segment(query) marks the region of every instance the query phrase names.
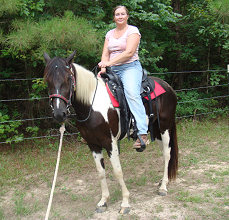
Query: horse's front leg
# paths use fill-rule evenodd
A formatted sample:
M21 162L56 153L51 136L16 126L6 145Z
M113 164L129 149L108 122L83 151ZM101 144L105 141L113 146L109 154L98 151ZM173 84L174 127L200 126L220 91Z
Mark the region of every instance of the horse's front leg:
M122 191L122 195L123 199L121 204L121 208L119 212L122 214L126 214L129 213L130 209L129 200L129 192L126 186L123 178L123 174L120 162L119 156L119 152L117 144L117 141L113 139L112 142L112 150L110 155L110 159L113 169L115 176L118 180L121 186Z
M105 171L104 160L102 151L99 153L97 153L93 152L93 156L95 161L96 167L99 174L99 176L101 183L102 197L98 204L97 205L96 212L101 213L105 211L107 207L107 201L109 197L109 192L106 180Z

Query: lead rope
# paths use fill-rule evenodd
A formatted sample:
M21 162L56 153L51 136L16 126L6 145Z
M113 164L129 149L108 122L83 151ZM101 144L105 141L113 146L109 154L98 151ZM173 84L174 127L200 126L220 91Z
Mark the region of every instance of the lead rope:
M48 207L46 213L45 220L48 220L50 211L51 209L52 202L53 196L54 191L57 177L58 169L59 167L60 157L62 144L63 136L65 129L65 125L64 122L60 128L60 134L61 132L59 147L57 159L55 172L53 182L51 191L49 200Z

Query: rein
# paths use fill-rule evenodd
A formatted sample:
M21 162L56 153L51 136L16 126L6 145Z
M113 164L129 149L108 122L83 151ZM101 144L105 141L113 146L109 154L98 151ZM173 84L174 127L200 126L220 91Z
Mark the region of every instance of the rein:
M59 146L57 159L55 171L54 175L53 182L50 194L49 201L46 213L45 220L48 220L49 218L49 216L51 208L54 192L55 187L57 178L58 171L59 167L61 151L62 146L63 136L65 129L65 125L64 122L60 128L60 141Z
M88 120L91 114L92 109L92 105L93 105L96 93L98 85L98 80L96 76L96 87L92 101L89 112L88 111L88 116L84 119L80 120L82 119L77 119L77 117L75 117L78 122L84 122Z

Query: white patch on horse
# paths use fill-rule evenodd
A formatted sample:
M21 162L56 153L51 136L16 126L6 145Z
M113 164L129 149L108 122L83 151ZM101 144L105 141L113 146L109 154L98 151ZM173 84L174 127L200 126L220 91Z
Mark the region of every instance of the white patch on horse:
M110 159L114 172L115 176L118 180L122 190L122 194L123 200L121 206L123 208L128 208L130 207L129 202L129 194L130 194L126 186L123 178L123 174L120 162L119 156L119 152L117 144L117 139L113 137L112 138L112 149Z
M101 113L103 116L106 122L108 122L108 119L107 112L109 108L114 108L110 100L110 98L108 94L103 80L99 77L96 78L93 72L92 72L77 64L74 64L77 74L76 79L77 83L81 86L76 86L76 99L77 99L83 103L89 104L91 105L92 103L92 109ZM96 87L97 84L97 89Z
M56 104L57 109L59 109L60 101L59 97L58 99L57 97ZM58 88L56 93L59 94L59 91Z
M106 89L106 88L103 81L100 80L102 79L98 79L98 85L95 98L92 107L94 111L96 111L100 112L103 116L106 122L108 122L108 115L107 113L109 108L114 108L111 103L111 101ZM94 94L93 95L94 97Z
M170 154L171 148L169 146L170 139L169 132L167 129L163 134L161 134L162 140L162 144L163 150L162 148L163 152L164 162L164 172L161 185L159 189L159 190L167 192L168 176L168 166L170 158Z
M102 167L101 160L103 160L103 153L97 153L93 152L93 157L96 165L97 171L98 171L100 180L102 193L102 197L98 204L96 205L100 207L101 207L105 205L109 196L109 192L106 180L105 171L106 170Z

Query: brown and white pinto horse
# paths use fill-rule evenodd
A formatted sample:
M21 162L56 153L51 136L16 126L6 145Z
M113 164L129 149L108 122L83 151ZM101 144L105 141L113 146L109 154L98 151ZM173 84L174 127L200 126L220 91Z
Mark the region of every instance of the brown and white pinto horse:
M101 182L102 197L97 206L97 212L102 212L106 209L109 192L106 180L103 154L102 149L106 149L115 174L121 186L123 200L122 200L120 213L128 213L130 209L129 198L129 192L123 179L123 175L119 157L118 141L120 134L120 109L113 107L104 82L99 76L98 78L91 72L79 65L72 63L75 53L74 51L67 59L55 57L51 59L47 53L44 54L46 65L44 74L44 78L47 82L50 96L50 103L53 110L53 117L60 122L66 121L69 106L71 103L74 108L76 116L76 125L81 135L86 141L93 155L96 166ZM158 107L160 127L158 124L158 120L154 119L153 125L153 129L154 138L158 140L163 149L164 165L164 173L159 190L160 195L167 195L167 186L168 180L175 179L178 166L178 150L176 132L175 115L177 100L176 96L173 90L167 83L160 79L152 77L167 91L158 97ZM155 102L152 102L155 115L156 113ZM146 103L147 115L149 111Z

